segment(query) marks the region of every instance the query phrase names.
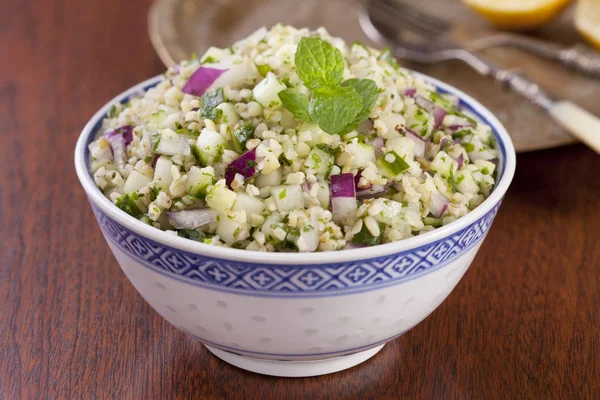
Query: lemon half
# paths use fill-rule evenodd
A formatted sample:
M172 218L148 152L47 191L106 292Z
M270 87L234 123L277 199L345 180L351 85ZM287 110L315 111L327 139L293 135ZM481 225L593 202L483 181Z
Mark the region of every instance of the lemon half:
M570 4L571 0L463 0L464 3L479 13L494 24L502 28L509 29L523 29L537 27L549 21L559 14L566 6Z
M588 42L597 49L600 50L600 0L580 0L577 5L575 16L575 24L577 29Z

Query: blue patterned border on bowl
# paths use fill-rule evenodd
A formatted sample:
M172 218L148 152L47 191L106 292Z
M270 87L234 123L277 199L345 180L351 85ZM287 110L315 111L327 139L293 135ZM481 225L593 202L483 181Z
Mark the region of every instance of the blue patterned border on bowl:
M471 225L449 237L418 248L386 256L354 262L314 265L291 266L238 262L204 256L173 248L149 239L130 230L112 219L97 207L92 207L105 237L124 252L146 267L174 279L209 289L225 292L256 296L281 297L308 297L337 295L370 291L397 284L420 277L443 267L480 242L488 231L500 205L499 202L492 210Z

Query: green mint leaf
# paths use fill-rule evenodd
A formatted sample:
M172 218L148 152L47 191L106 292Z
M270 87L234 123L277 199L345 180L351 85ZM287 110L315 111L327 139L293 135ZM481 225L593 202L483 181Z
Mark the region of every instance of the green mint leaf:
M361 97L353 87L338 87L334 89L325 89L314 92L308 107L309 113L313 121L317 123L321 129L330 134L336 134L342 131L346 126L352 122L361 109L362 105Z
M308 121L312 121L308 112L308 99L306 95L293 88L289 88L277 93L284 107L294 115L294 118L303 120Z
M378 96L378 88L375 82L369 79L350 79L343 82L340 86L354 88L361 97L362 101L362 108L352 122L351 126L358 126L368 118L371 110L375 104Z
M344 63L342 55L340 51L328 42L315 38L310 38L304 37L299 42L295 56L295 61L296 71L299 77L308 88L314 90L322 88L337 86L342 80L344 69Z

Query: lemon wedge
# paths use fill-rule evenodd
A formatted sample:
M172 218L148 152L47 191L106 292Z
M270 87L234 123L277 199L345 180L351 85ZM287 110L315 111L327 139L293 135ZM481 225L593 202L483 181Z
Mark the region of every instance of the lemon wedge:
M596 0L580 0L577 5L575 13L575 24L577 29L588 42L597 49L600 50L600 1Z
M502 28L511 29L523 29L537 27L547 22L559 14L572 0L463 0L464 3L479 13L494 24Z

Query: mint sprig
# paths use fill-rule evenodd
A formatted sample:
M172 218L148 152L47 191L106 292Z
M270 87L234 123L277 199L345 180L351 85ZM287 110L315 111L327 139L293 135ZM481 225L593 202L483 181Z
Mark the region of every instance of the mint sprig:
M299 77L308 88L314 90L325 88L333 87L339 84L343 77L344 67L344 63L342 55L340 51L327 42L316 38L305 38L301 39L296 50L295 59L296 70Z
M292 88L288 88L278 93L278 95L284 107L294 115L294 118L304 120L310 122L311 119L308 110L308 106L309 102L307 96L296 89Z
M362 107L352 122L343 129L344 133L346 133L356 129L360 124L368 118L371 110L377 100L378 92L377 86L373 80L367 79L348 79L342 83L342 87L352 87L360 95L362 102Z
M311 118L318 123L319 127L330 134L334 134L342 132L344 128L354 120L362 106L361 96L352 87L338 87L334 89L324 89L314 92L309 104L308 109Z
M300 39L295 56L296 72L306 87L312 90L312 95L309 102L307 96L292 88L286 89L278 94L285 108L292 112L295 118L317 123L321 129L330 134L347 133L355 129L369 117L370 111L376 101L378 94L378 88L374 81L369 79L352 79L342 82L344 70L344 61L341 52L328 42L315 38L305 38Z

